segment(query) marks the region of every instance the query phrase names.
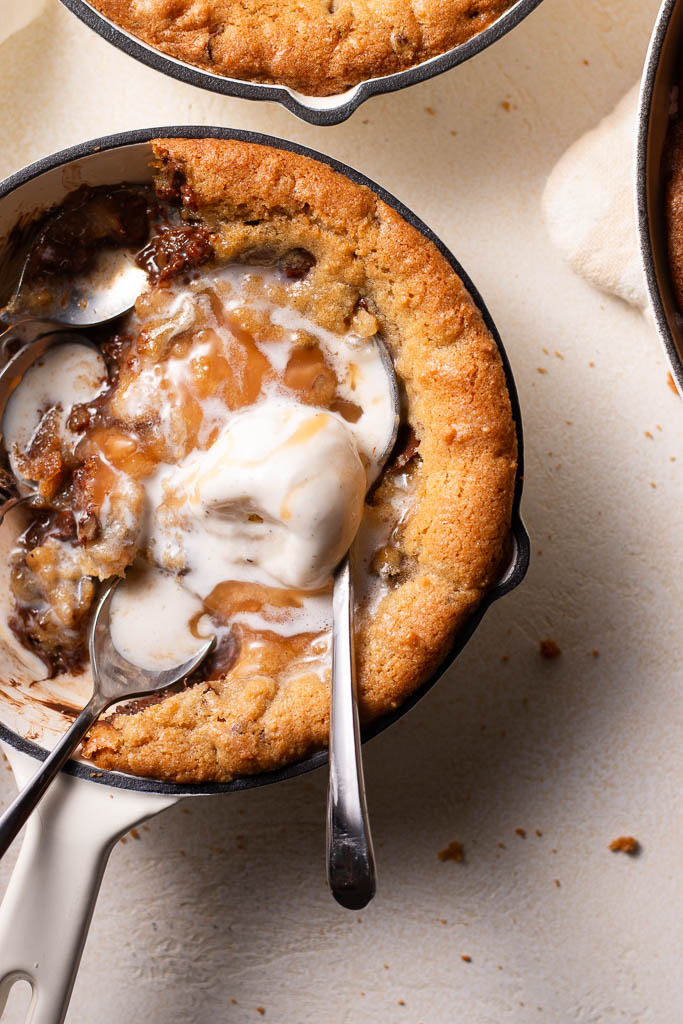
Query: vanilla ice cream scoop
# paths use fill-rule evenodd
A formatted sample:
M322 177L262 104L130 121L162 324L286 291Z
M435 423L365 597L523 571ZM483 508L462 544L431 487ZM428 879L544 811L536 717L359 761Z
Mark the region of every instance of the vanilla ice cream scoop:
M154 514L148 547L155 561L173 571L183 571L185 584L204 596L223 580L242 580L276 587L313 591L325 585L350 546L360 524L368 479L351 431L337 415L280 397L271 397L235 416L208 450L191 453L186 462L158 481L160 500Z

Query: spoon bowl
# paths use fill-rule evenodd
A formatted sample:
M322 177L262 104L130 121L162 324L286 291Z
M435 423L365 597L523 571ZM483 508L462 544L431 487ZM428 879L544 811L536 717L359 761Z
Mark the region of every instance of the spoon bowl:
M85 328L109 322L130 311L147 283L147 274L136 262L136 253L126 249L103 249L97 256L92 267L86 273L77 276L49 293L49 301L41 307L41 317L52 321L62 327ZM7 308L6 315L11 321L26 319L26 272L31 256L30 251L24 263L16 290Z
M89 702L41 765L27 786L23 789L0 819L0 857L2 857L76 747L103 712L115 702L142 697L162 690L187 677L204 660L215 644L214 635L206 640L192 657L182 664L158 671L144 669L128 661L115 649L110 632L110 607L115 590L121 581L117 578L106 586L98 602L90 627L89 650L93 681L93 693Z

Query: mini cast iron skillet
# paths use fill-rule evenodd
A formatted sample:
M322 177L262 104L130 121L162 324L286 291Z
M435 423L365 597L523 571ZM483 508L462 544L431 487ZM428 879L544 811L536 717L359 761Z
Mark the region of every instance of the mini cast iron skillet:
M58 1024L63 1020L108 854L119 835L183 797L227 793L283 781L325 765L328 753L324 750L280 770L235 779L229 783L177 784L98 769L85 762L71 761L32 821L0 913L0 1012L13 981L20 977L33 982L35 1006L30 1024ZM522 423L513 376L500 337L478 293L460 265L429 228L385 190L353 169L307 148L260 134L206 127L158 127L101 138L58 153L27 167L0 184L0 263L0 303L2 299L2 258L13 226L60 200L80 182L96 185L151 180L149 140L158 137L210 137L258 143L297 152L320 161L370 189L437 246L465 284L496 341L502 359L517 432L519 459L512 516L510 562L497 585L491 590L458 635L453 647L437 672L399 708L363 729L363 741L376 736L412 708L454 661L492 603L515 588L524 578L529 562L529 540L520 515L523 469ZM46 750L64 730L64 712L77 700L84 704L89 695L87 676L33 683L44 676L44 667L18 644L5 625L8 604L7 555L13 541L9 518L0 534L0 739L21 784L33 770L32 758L45 758Z
M303 95L286 86L249 82L218 75L165 54L122 29L103 16L85 0L62 0L63 4L88 26L119 49L143 63L176 79L214 92L246 99L277 101L302 119L316 125L324 126L342 123L366 100L372 96L395 91L442 73L474 57L507 34L540 4L542 0L520 0L487 28L462 44L415 66L391 75L366 80L340 94L326 97L314 97Z
M679 391L683 396L683 311L679 311L673 290L669 266L664 205L665 183L663 172L663 158L671 115L673 90L678 87L683 69L683 2L679 0L663 0L648 50L641 87L638 116L638 141L636 170L637 212L640 247L655 323L671 365L671 371ZM679 102L683 113L683 97L679 97Z

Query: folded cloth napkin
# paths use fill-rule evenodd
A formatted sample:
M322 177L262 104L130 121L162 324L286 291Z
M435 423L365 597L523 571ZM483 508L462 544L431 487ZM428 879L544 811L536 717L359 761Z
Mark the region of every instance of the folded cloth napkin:
M598 287L623 299L628 303L645 310L648 304L646 288L638 247L633 187L638 89L636 84L608 116L571 146L551 172L543 196L543 210L551 238L575 271Z
M0 43L6 40L9 36L27 26L43 9L45 5L45 0L0 0L2 8L2 15L0 19Z

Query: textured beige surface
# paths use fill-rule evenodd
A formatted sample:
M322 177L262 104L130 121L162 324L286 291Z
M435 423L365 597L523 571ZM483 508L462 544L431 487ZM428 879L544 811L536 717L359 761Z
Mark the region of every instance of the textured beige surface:
M366 767L380 870L379 897L358 919L336 907L325 890L323 857L324 773L254 793L189 803L162 816L113 852L74 993L68 1024L146 1020L154 1024L274 1021L278 1024L452 1024L528 1024L678 1024L680 1019L681 877L681 578L680 528L683 407L666 385L666 364L646 319L575 278L549 244L539 211L544 179L566 146L611 109L639 72L657 0L548 0L519 29L476 61L422 86L366 104L349 123L332 130L308 128L274 107L211 97L168 81L115 53L52 2L38 29L43 58L36 65L24 34L0 63L3 139L0 172L88 136L145 124L200 122L258 128L312 144L362 168L415 208L459 256L488 302L512 357L525 413L527 461L525 515L537 550L524 588L492 610L456 668L409 716L366 749ZM606 851L607 843L622 833L636 835L644 849L638 860ZM466 845L466 863L439 862L436 853L456 838ZM538 658L538 640L554 637L564 652L556 662ZM3 771L5 802L13 792L11 775ZM11 854L0 865L3 882L11 869Z

